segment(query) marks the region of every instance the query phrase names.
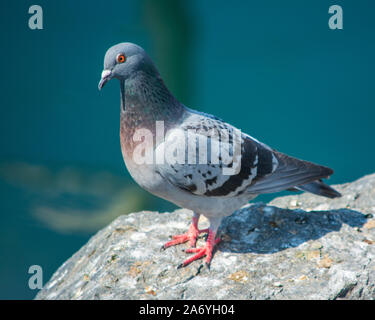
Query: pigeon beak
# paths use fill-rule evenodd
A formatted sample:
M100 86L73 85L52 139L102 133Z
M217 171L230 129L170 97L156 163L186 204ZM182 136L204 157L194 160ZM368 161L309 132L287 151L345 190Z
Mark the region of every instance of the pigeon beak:
M109 70L103 70L102 74L101 75L101 79L98 85L98 89L101 90L104 86L112 77L112 72Z

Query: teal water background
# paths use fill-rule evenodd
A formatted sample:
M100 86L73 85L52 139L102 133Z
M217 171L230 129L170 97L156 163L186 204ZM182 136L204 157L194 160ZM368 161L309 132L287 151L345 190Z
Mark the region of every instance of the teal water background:
M229 1L154 1L150 0L130 1L47 1L3 0L0 4L1 37L0 178L0 299L32 299L37 292L28 288L29 265L41 265L45 283L60 265L83 245L94 233L119 215L138 210L171 210L173 206L142 191L131 179L123 163L119 143L119 85L114 80L99 93L97 86L103 66L103 57L108 47L119 42L130 41L143 46L154 60L167 84L180 101L193 108L214 114L282 152L332 167L335 171L329 183L341 183L353 180L375 171L374 125L375 115L375 38L375 1ZM328 7L333 4L341 5L344 12L344 30L328 29ZM33 3L42 6L44 15L44 30L28 29L28 9ZM269 200L273 195L259 199Z

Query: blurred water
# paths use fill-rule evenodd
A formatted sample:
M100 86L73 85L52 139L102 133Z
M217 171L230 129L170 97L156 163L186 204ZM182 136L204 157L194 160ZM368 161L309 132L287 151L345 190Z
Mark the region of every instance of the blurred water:
M346 182L375 171L374 158L374 58L375 54L373 14L375 7L372 1L339 1L344 11L344 30L333 31L328 28L328 11L331 1L268 1L264 3L252 1L109 1L92 3L88 1L38 1L44 12L44 29L37 31L28 29L28 9L31 2L23 0L13 1L7 0L0 3L2 29L0 33L2 62L0 124L1 143L0 154L1 225L0 240L0 298L32 298L36 293L27 287L29 265L36 264L43 266L45 282L59 265L82 246L94 232L121 214L137 210L170 210L173 206L142 191L130 178L123 164L119 144L119 90L117 82L110 83L100 94L97 89L105 51L116 42L131 41L143 46L155 61L168 86L182 102L191 107L213 113L281 151L332 167L336 171L330 183Z

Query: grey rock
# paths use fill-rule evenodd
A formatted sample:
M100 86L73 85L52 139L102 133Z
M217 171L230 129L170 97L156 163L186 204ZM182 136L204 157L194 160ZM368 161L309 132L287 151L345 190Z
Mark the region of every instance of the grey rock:
M188 256L181 249L188 248L186 244L160 251L160 247L168 240L168 235L186 232L193 214L187 210L178 210L172 213L142 212L121 216L95 235L75 254L61 266L38 294L35 299L375 299L375 197L375 173L351 183L335 186L343 194L342 198L331 200L309 194L292 195L275 199L268 205L260 203L246 205L231 216L224 219L220 229L222 240L215 253L209 270L198 261L181 270L175 267ZM199 227L205 227L209 221L202 220ZM202 244L204 239L200 239L198 245Z

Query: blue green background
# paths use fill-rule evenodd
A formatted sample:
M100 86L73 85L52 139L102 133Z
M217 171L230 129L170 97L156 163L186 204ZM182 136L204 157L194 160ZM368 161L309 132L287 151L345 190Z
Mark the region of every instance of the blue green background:
M353 180L375 171L374 125L375 113L374 82L375 58L375 6L373 1L277 1L178 1L174 0L106 1L47 1L3 0L0 4L1 37L0 180L0 299L31 299L37 292L28 288L28 267L35 264L42 266L45 283L57 268L86 242L91 235L119 215L138 210L169 210L174 207L143 192L131 179L123 163L119 143L119 86L114 80L99 93L97 86L102 69L104 55L108 47L119 42L134 42L145 48L153 59L170 90L186 105L218 116L280 151L334 168L335 172L329 183L341 183ZM328 26L328 7L333 4L341 5L344 12L344 30L330 30ZM28 8L35 3L43 7L44 30L28 29ZM269 200L270 196L259 199Z

